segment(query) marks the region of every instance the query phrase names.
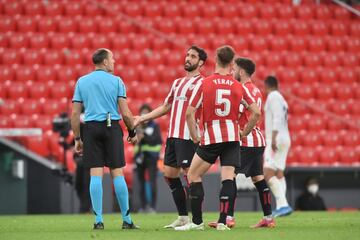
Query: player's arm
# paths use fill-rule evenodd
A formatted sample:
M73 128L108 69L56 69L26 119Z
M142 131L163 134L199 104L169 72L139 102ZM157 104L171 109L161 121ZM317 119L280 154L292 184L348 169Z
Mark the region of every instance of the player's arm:
M127 140L133 144L136 144L138 140L136 133L134 122L134 118L132 113L128 106L126 98L122 97L118 97L118 102L120 113L126 126L128 130L128 136Z
M271 115L273 119L272 124L273 122L272 131L272 137L271 135L272 141L272 150L275 151L277 150L277 143L276 141L279 130L281 127L282 122L282 118L285 118L284 113L280 100L275 98L272 98L271 97L269 106L270 106Z
M144 122L158 118L166 114L170 111L171 107L171 104L164 102L163 105L162 105L158 107L152 111L137 118L135 124L136 126Z
M250 115L248 123L246 125L241 133L241 137L247 136L253 129L257 123L261 116L261 112L257 104L254 102L248 106L248 110L249 110L251 114Z
M195 115L197 110L202 104L203 97L202 88L202 81L199 81L195 87L189 102L189 105L186 112L186 121L189 129L190 135L194 143L198 143L200 142L200 138L198 135L196 119Z
M78 139L80 136L80 117L82 109L82 103L80 102L73 102L72 112L71 117L71 125L72 129L75 139Z

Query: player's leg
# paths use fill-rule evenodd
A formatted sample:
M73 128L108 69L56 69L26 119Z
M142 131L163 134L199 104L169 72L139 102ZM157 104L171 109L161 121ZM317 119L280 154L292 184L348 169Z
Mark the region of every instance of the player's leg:
M220 153L221 172L222 186L220 192L220 213L217 226L217 230L229 230L226 224L226 219L229 213L229 209L230 203L234 202L236 194L236 190L234 188L234 177L235 167L240 167L240 147L238 142L227 142L222 144L221 155Z
M121 214L123 222L122 227L124 229L134 229L138 228L133 222L130 213L129 200L129 196L127 184L125 180L124 174L125 160L124 150L123 135L122 131L119 125L115 124L111 128L106 130L106 139L104 143L106 151L105 152L106 165L110 168L110 172L113 180L113 184L116 196L119 206L121 210Z
M290 146L291 145L285 142L286 143L283 143L279 144L278 151L276 152L274 156L276 167L278 170L274 179L278 180L281 190L282 193L281 198L281 204L278 206L276 211L272 214L276 217L282 216L286 216L291 214L293 210L292 209L289 205L286 196L286 181L284 175L284 171L286 166L286 162L287 154Z
M98 140L99 135L103 129L101 125L91 123L87 123L84 127L83 136L83 140L84 151L83 153L84 167L90 169L90 179L89 188L90 196L93 212L95 214L95 218L94 229L104 229L102 210L103 187L102 186L103 172L104 160L103 147L104 147L102 142Z
M178 226L182 226L190 222L189 221L188 212L186 202L186 194L180 178L181 168L181 160L180 156L179 144L175 144L177 139L168 138L166 144L164 162L164 178L170 189L173 197L174 202L176 206L178 214L178 217L175 221L168 225L164 226L164 228L173 228Z

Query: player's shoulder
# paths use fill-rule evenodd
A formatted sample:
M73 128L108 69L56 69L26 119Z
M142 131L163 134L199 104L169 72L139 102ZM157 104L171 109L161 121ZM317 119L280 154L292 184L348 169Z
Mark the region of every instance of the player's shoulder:
M251 81L244 83L243 86L245 88L254 96L262 96L260 89Z

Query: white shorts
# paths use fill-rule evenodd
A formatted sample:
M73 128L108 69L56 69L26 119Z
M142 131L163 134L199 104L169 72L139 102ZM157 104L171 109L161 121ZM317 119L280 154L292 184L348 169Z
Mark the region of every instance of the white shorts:
M267 144L264 154L264 168L269 168L275 170L279 170L284 171L286 166L286 163L287 155L291 145L289 141L285 141L277 144L278 151L274 152L273 151L271 145L271 143Z

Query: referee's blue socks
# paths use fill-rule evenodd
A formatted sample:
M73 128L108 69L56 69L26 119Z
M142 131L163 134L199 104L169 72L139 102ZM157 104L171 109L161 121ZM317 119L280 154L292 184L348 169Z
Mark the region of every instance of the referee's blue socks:
M114 187L119 206L120 206L122 218L123 220L124 221L130 224L132 223L131 216L130 217L129 203L128 190L126 182L124 176L118 176L113 179L113 181Z
M92 205L95 216L95 223L103 222L102 209L102 200L103 194L102 181L102 177L100 176L91 176L90 183L90 193Z

